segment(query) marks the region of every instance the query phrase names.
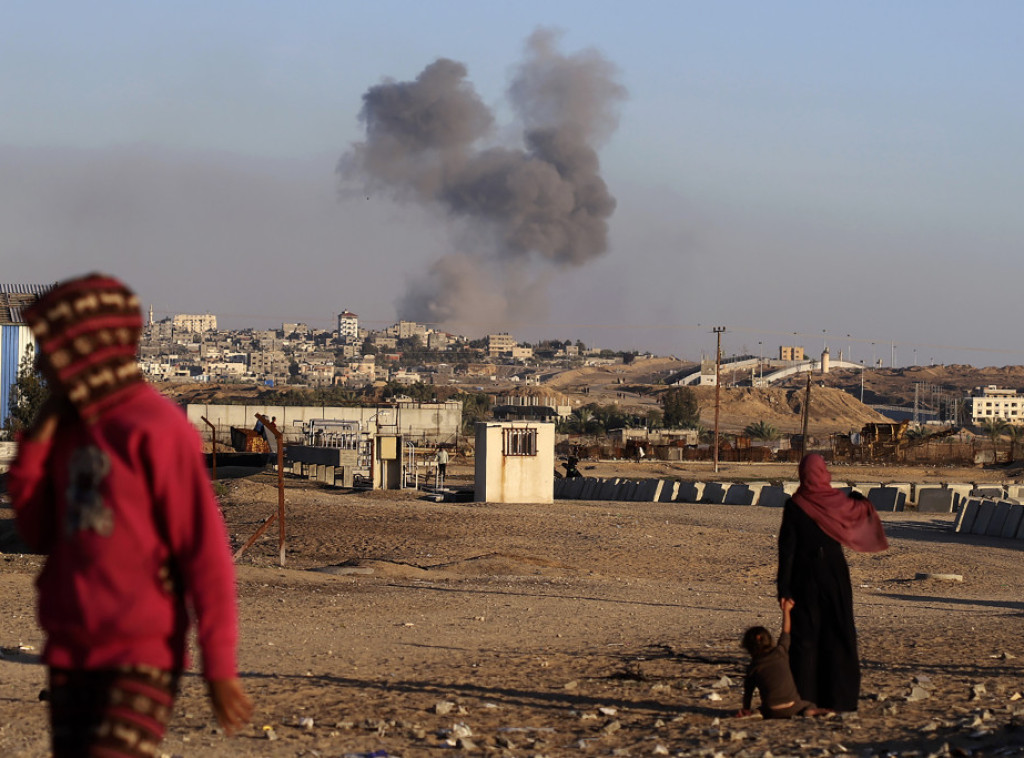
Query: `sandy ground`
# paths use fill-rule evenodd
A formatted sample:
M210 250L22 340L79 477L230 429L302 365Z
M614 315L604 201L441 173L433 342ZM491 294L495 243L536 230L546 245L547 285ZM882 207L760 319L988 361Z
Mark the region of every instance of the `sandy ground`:
M780 509L676 504L581 502L534 504L435 503L414 493L351 493L287 479L287 566L279 567L276 526L238 561L241 625L240 668L256 706L255 721L232 740L216 730L198 676L188 674L164 748L168 756L340 756L385 751L388 756L741 755L1024 754L1024 637L1024 542L952 535L952 516L883 514L892 549L876 557L850 553L864 677L859 713L840 717L773 722L730 718L740 704L744 659L737 640L748 625L779 626L773 579ZM47 756L46 709L37 699L45 674L36 657L43 640L33 620L33 579L42 559L10 552L0 555L0 756ZM275 477L263 474L221 482L222 501L234 544L242 544L277 506ZM622 463L595 463L591 474L628 473ZM959 574L962 582L917 577L921 574ZM10 531L10 509L0 509L0 529ZM468 469L454 466L455 480L468 481ZM895 471L892 481L907 481L911 472ZM971 481L947 470L948 481ZM746 478L773 478L763 470Z

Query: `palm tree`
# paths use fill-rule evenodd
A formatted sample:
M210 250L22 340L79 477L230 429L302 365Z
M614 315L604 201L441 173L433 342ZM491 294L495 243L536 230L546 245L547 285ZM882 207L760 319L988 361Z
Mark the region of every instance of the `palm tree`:
M1009 458L1008 463L1013 463L1015 459L1015 452L1016 448L1024 438L1024 426L1017 424L1008 424L1004 432L1009 439L1010 446L1009 449Z
M985 434L991 438L993 446L993 463L998 463L998 452L997 450L998 440L1007 430L1009 426L1007 420L1001 417L994 417L992 418L983 420L980 425Z
M778 429L768 422L763 420L750 424L744 429L744 433L751 438L764 441L773 441L778 439L781 435Z

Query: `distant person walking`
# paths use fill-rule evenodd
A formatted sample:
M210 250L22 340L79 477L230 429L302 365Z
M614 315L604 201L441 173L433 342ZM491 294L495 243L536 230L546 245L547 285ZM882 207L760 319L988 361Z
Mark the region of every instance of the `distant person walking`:
M438 484L443 485L446 475L447 465L449 461L449 454L443 446L439 446L436 451L435 456L435 460L437 468L437 474Z
M248 721L252 708L236 674L237 625L233 567L225 526L203 462L199 437L180 409L158 394L143 378L135 359L142 322L137 297L116 279L94 274L58 285L23 314L39 345L37 360L51 395L20 442L8 481L19 530L28 544L47 557L37 582L39 622L47 637L42 659L49 668L49 696L53 756L157 756L186 660L189 619L196 618L204 674L215 717L229 734Z
M796 493L785 503L779 537L779 559L776 594L782 607L792 600L792 642L789 653L794 682L801 696L822 708L840 711L857 711L860 686L860 672L850 576L843 550L844 546L859 552L880 552L887 549L888 543L880 520L872 504L859 494L847 495L831 486L831 477L821 455L809 454L804 457L799 467L800 485Z
M646 454L643 445L639 442L636 447L635 454L635 462L638 464L642 462Z

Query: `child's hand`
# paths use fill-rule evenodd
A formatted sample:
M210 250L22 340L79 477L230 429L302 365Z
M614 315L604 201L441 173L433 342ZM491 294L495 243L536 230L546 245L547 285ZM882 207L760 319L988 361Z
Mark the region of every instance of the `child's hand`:
M780 598L779 603L781 608L783 612L790 611L795 605L795 601L791 598Z
M244 691L238 678L208 681L208 690L213 710L218 722L229 736L243 726L250 720L253 709L251 702Z

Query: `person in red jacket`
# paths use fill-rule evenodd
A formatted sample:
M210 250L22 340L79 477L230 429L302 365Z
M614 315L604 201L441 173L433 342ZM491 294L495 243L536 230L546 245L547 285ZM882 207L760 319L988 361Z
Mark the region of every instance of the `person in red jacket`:
M142 322L137 296L115 278L93 274L58 285L23 313L38 343L37 362L51 395L19 443L18 454L9 471L8 484L20 533L32 548L48 556L37 582L39 620L47 638L42 658L48 667L53 756L155 756L172 710L180 675L187 665L186 646L190 615L195 614L204 675L215 716L229 735L249 721L253 708L236 675L237 620L233 565L225 526L204 465L199 437L181 411L144 382L135 358Z

